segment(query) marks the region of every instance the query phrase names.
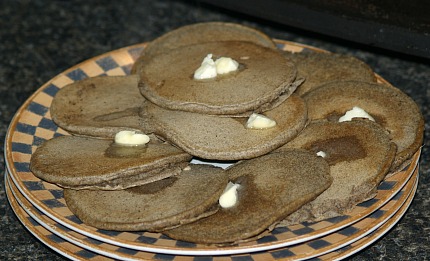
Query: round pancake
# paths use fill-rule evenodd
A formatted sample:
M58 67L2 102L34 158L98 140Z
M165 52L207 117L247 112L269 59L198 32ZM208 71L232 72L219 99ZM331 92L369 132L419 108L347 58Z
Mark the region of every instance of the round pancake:
M346 111L350 110L355 106L362 108L374 118L376 122L389 131L391 139L397 144L397 153L391 169L393 171L403 166L421 146L423 142L424 124L423 117L416 103L408 96L398 89L387 85L354 81L340 81L326 84L310 92L303 96L308 106L309 120L326 119L333 121L338 121L339 117L345 114Z
M230 41L214 42L184 46L159 55L155 58L146 60L140 74L139 88L144 97L163 108L210 114L237 114L256 109L265 104L274 100L291 88L296 75L295 67L280 51L261 46L250 42ZM213 79L196 80L192 77L194 73L208 53L212 53L215 59L222 56L229 57L240 63L238 71L219 76Z
M143 60L176 48L189 45L207 42L224 41L229 41L233 40L240 41L247 41L267 47L275 49L276 45L272 39L262 32L253 28L235 23L219 22L207 22L203 23L199 23L183 26L164 34L147 44L140 56L133 66L132 73L139 73Z
M233 160L253 158L267 153L284 144L295 137L305 126L307 119L307 113L305 104L302 98L294 94L284 102L272 110L264 112L264 115L276 121L277 125L271 128L265 129L248 129L244 126L248 118L233 117L234 118L179 111L166 110L147 101L141 110L141 115L145 122L144 124L151 127L156 135L160 136L174 144L190 154L206 159L225 160Z
M254 110L245 112L239 114L225 115L221 115L219 116L232 117L248 117L250 116L254 113L261 114L267 111L273 110L274 109L278 106L282 104L285 100L289 98L292 93L296 90L298 86L304 82L304 81L303 77L299 79L295 80L288 89L277 98L274 100L268 103L263 104L258 108Z
M353 80L368 82L376 82L376 77L372 69L367 64L355 57L347 55L318 52L310 52L296 53L284 52L288 58L292 59L296 65L297 69L297 77L302 77L306 79L304 83L297 88L296 94L303 95L323 84L334 81Z
M144 98L140 94L138 87L138 78L135 76L102 76L86 79L72 83L59 90L53 100L50 110L54 122L60 127L76 135L89 136L105 138L112 138L119 130L141 130L145 131L139 121L138 111Z
M331 186L314 200L305 205L282 222L283 226L303 222L312 222L345 214L349 210L359 203L374 197L377 187L387 174L394 159L396 148L395 144L391 142L388 133L379 124L366 120L353 120L353 121L337 123L324 121L314 122L310 124L293 140L276 151L281 151L285 149L298 148L305 149L314 153L322 151L327 155L323 158L330 164L330 173L333 178L333 182Z
M123 177L119 177L111 180L105 181L95 184L73 185L66 186L68 188L78 190L88 189L93 190L120 190L129 188L139 186L153 182L166 178L177 175L182 171L182 169L188 166L189 162L185 161L184 162L170 165L163 168L156 169L143 172L135 175Z
M139 175L143 180L146 172L150 182L157 179L150 171L156 170L169 169L176 166L180 166L184 163L188 163L191 159L190 155L175 147L169 144L156 141L153 138L150 143L140 146L123 146L115 144L110 140L96 139L84 137L72 136L61 136L46 141L39 147L31 157L30 166L31 171L38 177L48 182L57 184L62 187L85 187L107 182L115 182L118 188L124 188L124 186L117 183L118 179L124 179L125 181L129 178L133 179ZM158 178L158 179L166 177L165 173ZM170 171L170 175L176 174L175 171ZM136 185L125 182L131 186Z
M227 183L228 177L223 169L207 165L198 165L190 164L190 169L182 171L181 174L144 185L123 190L113 191L77 190L65 189L64 195L67 205L74 214L86 224L101 229L125 231L138 231L142 230L157 231L188 223L215 213L218 208L217 202Z
M329 173L329 167L326 161L309 152L302 150L293 149L288 151L268 154L251 160L242 161L226 170L233 183L240 184L238 191L238 202L232 208L222 208L215 214L204 219L163 232L174 239L198 243L237 243L251 237L255 237L306 203L312 200L331 185L332 179Z

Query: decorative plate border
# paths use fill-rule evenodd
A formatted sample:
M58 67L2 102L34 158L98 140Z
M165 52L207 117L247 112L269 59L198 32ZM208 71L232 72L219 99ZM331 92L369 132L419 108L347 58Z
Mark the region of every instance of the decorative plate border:
M115 260L109 258L100 256L92 252L75 245L57 236L46 229L39 223L30 216L28 214L19 204L13 194L6 180L7 172L5 174L5 190L7 198L12 209L18 219L30 233L48 247L59 254L69 259L78 261L83 260L93 260L102 261ZM96 259L92 259L92 257L97 257Z
M335 260L341 260L359 252L382 237L395 226L406 213L411 204L413 200L413 196L410 196L407 200L394 216L380 227L368 235L342 248L336 250L324 255L322 255L312 260L312 261ZM415 189L415 191L418 184L418 179Z
M415 169L420 155L420 151L416 153L410 166L404 170L386 179L378 188L378 195L373 199L360 204L347 215L314 223L307 223L276 229L259 240L241 244L237 246L219 248L214 246L209 246L189 243L173 240L158 233L143 232L139 233L106 231L93 228L85 225L70 212L65 204L61 188L40 180L29 171L29 163L31 155L40 144L44 141L60 135L67 135L67 132L59 128L52 122L49 112L49 107L53 98L58 90L68 84L85 78L101 75L125 75L129 73L132 65L146 44L140 44L107 53L88 60L69 69L55 77L40 88L28 99L18 111L12 121L7 133L5 145L6 165L12 179L22 194L35 206L46 215L70 229L104 242L137 250L169 254L210 255L220 255L244 253L268 250L300 243L332 233L364 218L389 201L408 181ZM316 48L285 41L277 41L280 49L291 51L302 51L308 49L312 51L324 51ZM380 77L379 81L386 81Z
M281 257L287 260L307 259L326 254L353 243L375 230L380 226L389 221L396 213L408 200L414 196L418 181L418 171L416 170L413 177L393 199L373 214L352 225L337 232L311 241L296 245L273 250L266 253L252 253L248 254L249 260L257 260L264 255L264 260L275 260ZM141 251L137 251L108 244L85 236L68 229L51 219L39 211L22 195L9 178L5 178L5 182L12 193L12 195L22 209L40 225L55 235L66 241L70 242L90 251L113 258L121 260L129 260L156 259L160 258L157 254ZM223 260L233 260L242 255L233 255L231 256L223 256ZM195 258L190 256L181 256L180 260L195 260ZM169 260L178 259L179 256L162 255ZM204 257L208 260L214 257Z
M309 243L315 244L327 241L333 241L332 245L324 247L318 250L310 248L307 244L279 249L274 250L266 253L253 253L246 255L223 256L221 260L235 260L242 257L248 260L293 260L313 258L316 260L330 260L335 256L339 257L341 256L345 257L359 251L385 234L405 213L411 203L416 191L418 180L418 170L412 179L401 192L398 193L396 202L392 201L379 210L380 214L365 219L359 222L355 225L343 230L340 234L327 236ZM100 254L104 257L113 258L119 260L148 260L152 259L165 260L196 260L195 257L183 256L160 255L155 253L131 250L111 245L95 240L86 237L80 234L63 227L40 212L26 200L14 186L10 179L5 177L6 190L8 198L14 211L22 223L23 215L32 222L23 224L31 232L43 230L42 234L46 237L45 240L36 235L41 241L61 254L64 248L69 249L66 256L75 260L77 256L91 261L95 256ZM205 257L205 260L217 260L218 257ZM354 232L357 228L356 226L360 227L360 223L365 226L359 231ZM337 243L332 240L333 238L338 238ZM366 224L368 219L372 225ZM71 249L74 253L69 253ZM70 245L70 243L78 245Z

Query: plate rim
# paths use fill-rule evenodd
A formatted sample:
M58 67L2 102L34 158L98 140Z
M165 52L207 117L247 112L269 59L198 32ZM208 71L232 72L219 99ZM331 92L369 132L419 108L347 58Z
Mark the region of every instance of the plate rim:
M330 245L330 247L326 247L320 254L319 252L313 253L308 253L305 255L294 256L291 258L298 259L311 258L324 255L342 248L355 242L365 237L374 231L378 230L381 225L382 227L385 223L390 221L392 217L397 215L397 213L407 202L411 202L415 195L417 189L419 174L418 168L414 173L414 177L406 184L411 187L403 197L401 194L402 200L397 202L387 210L385 210L391 214L384 214L383 218L379 217L371 222L371 226L364 228L363 232L341 240L334 244ZM49 218L48 216L35 218L33 215L38 215L38 213L34 213L30 214L29 212L33 212L28 206L24 207L23 205L31 205L31 202L22 202L19 197L26 199L22 194L18 195L19 191L16 187L14 188L10 177L8 178L5 177L5 181L14 198L23 210L46 229L67 241L76 244L76 242L69 241L65 238L73 238L73 235L62 236L58 235L59 231L55 229L50 229L46 227L51 225L41 222L41 219ZM122 260L141 260L134 258L129 258L126 256L122 257L114 252L90 248L90 244L82 247L79 243L77 245L90 251L113 258L119 258ZM274 252L280 249L273 249ZM16 193L13 191L17 189ZM285 260L291 259L290 257ZM32 205L32 207L36 207Z
M5 160L6 167L9 171L10 175L20 191L34 206L39 207L41 211L45 210L47 215L53 218L49 208L45 209L43 205L36 204L34 203L40 201L30 193L28 193L27 188L23 185L21 180L17 180L16 174L10 164L9 159L12 159L12 151L11 147L12 137L12 129L15 130L20 116L35 97L47 87L51 82L67 73L77 69L83 64L119 53L135 48L142 48L148 43L143 43L121 48L104 53L88 59L79 63L60 73L48 81L36 90L21 106L13 117L6 133L5 152L6 155ZM232 253L244 253L267 250L299 243L320 237L333 232L358 221L365 217L364 216L348 224L345 223L343 226L333 225L329 226L333 229L327 229L324 233L316 234L312 237L299 236L295 237L295 241L290 239L281 243L263 243L252 246L243 245L239 247L215 249L210 248L206 249L181 249L162 246L158 246L151 244L136 244L136 249L147 249L144 251L150 251L159 253L176 254L183 251L187 253L191 251L195 254L201 255L209 252L214 255L222 255ZM281 49L286 50L285 46L292 46L321 51L327 51L313 46L309 46L294 42L282 40L277 40L279 44L284 45ZM399 191L405 185L412 175L417 166L421 150L414 153L413 160L416 163L411 164L407 170L411 173L399 187ZM123 245L115 240L108 239L104 237L100 237L105 242L118 245L125 247L129 247L128 242ZM388 202L394 195L391 195L382 205ZM368 215L377 209L375 209L366 214ZM95 231L87 231L86 233L92 233ZM94 236L94 238L100 240L98 237ZM413 169L410 171L411 165ZM380 78L385 81L381 76Z

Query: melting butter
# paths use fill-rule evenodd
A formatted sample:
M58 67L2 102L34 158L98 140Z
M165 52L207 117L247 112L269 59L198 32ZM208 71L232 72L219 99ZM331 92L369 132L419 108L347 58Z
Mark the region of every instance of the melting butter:
M239 63L236 61L228 57L220 57L215 61L216 69L217 74L224 74L232 72L237 70L239 66Z
M149 142L150 139L148 135L137 133L134 131L119 131L115 136L115 142L116 144L125 145L143 145Z
M200 67L194 72L194 79L199 79L197 80L215 78L219 74L224 74L232 72L237 70L239 66L238 62L228 57L221 57L214 61L212 57L212 54L208 54L203 60Z
M222 208L228 208L232 207L236 205L238 200L238 194L237 190L240 186L241 185L230 182L229 181L223 193L220 197L219 199L219 203Z
M359 107L355 106L350 110L348 111L343 116L339 118L339 122L350 121L354 118L366 118L372 121L375 121L373 117L366 112L366 111Z
M253 113L249 118L246 124L246 128L253 129L265 129L270 128L276 126L276 121L275 121L264 115Z
M325 158L326 157L326 153L323 151L319 151L315 154L318 156Z
M195 71L194 75L194 79L206 79L215 78L217 75L216 66L214 61L212 58L212 54L208 54L203 60L200 67Z

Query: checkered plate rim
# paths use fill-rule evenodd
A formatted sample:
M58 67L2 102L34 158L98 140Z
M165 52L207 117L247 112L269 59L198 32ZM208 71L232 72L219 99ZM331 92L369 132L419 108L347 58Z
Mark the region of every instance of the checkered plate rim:
M306 247L300 246L287 247L282 249L278 249L265 253L252 253L248 255L223 256L221 260L234 260L247 257L247 260L276 260L281 257L284 260L300 260L312 258L312 260L331 260L335 255L336 258L345 257L357 252L376 240L381 237L392 228L405 213L411 202L415 194L418 181L418 171L415 171L414 176L397 196L397 203L392 201L379 210L386 212L382 215L377 215L371 223L363 227L359 231L328 246L308 252ZM120 260L144 260L155 259L178 260L199 260L194 257L188 256L158 256L152 252L133 251L91 240L73 232L58 224L42 213L38 212L36 208L29 203L20 193L9 178L5 177L5 182L9 201L16 201L18 204L12 204L15 212L19 215L17 209L24 210L26 216L34 221L34 222L24 224L31 233L38 226L42 226L47 232L43 233L53 233L49 237L58 239L48 242L50 248L55 248L57 244L66 242L78 245L79 249L73 253L66 252L67 256L75 258L77 256L90 260L96 255L100 255ZM302 253L294 255L288 255L294 252L293 248L302 247ZM205 260L216 260L216 257L205 257ZM366 223L364 219L356 224L362 223ZM316 241L303 244L315 244ZM322 242L324 237L317 240ZM351 230L351 228L343 230L346 231ZM355 243L360 241L360 245ZM332 237L332 235L326 237Z
M90 65L98 67L98 75L124 75L129 73L132 63L146 44L142 44L120 49L88 60L67 70L54 78L43 86L28 99L16 114L8 130L5 146L6 158L6 164L11 177L25 197L41 211L69 228L92 237L96 239L121 246L139 250L170 254L218 255L267 250L299 243L314 239L341 229L361 219L370 214L388 201L409 179L417 164L420 152L415 155L412 164L404 171L400 172L386 180L379 188L386 186L389 189L378 189L386 192L383 198L371 201L372 205L363 207L361 211L353 210L351 215L324 221L330 223L324 227L319 226L322 223L301 225L297 230L295 226L287 232L300 231L291 237L283 237L286 233L272 232L259 241L246 243L237 246L224 248L217 248L210 246L195 245L167 239L152 233L142 235L159 243L159 237L166 245L157 245L152 243L131 241L124 235L114 235L84 225L73 219L69 219L55 212L51 205L34 194L47 187L57 190L56 186L39 180L28 170L28 164L31 154L42 141L58 135L68 134L54 125L50 120L49 109L50 101L43 103L42 99L48 96L52 99L58 89L75 80L95 76L88 68ZM291 42L283 41L278 41L279 47L284 50L293 51L301 51L307 49L321 51L321 50ZM31 122L20 122L24 118ZM312 231L308 233L301 233L304 231ZM56 190L57 195L61 194ZM379 81L384 81L381 77ZM125 60L122 56L126 56ZM64 203L60 202L60 206Z

